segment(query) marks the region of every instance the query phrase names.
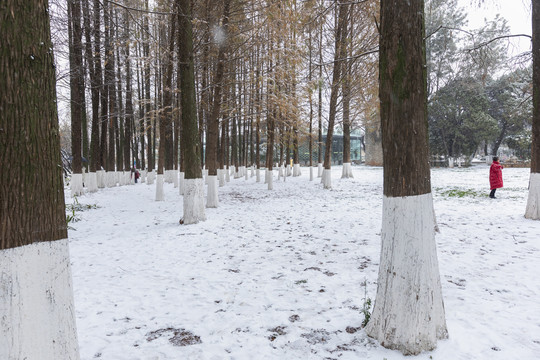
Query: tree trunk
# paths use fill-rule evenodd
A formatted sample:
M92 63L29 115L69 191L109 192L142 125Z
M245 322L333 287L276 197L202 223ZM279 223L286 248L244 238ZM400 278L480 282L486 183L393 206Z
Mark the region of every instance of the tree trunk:
M318 93L318 164L322 164L323 162L322 145L323 147L322 122L322 87L323 77L322 73L323 61L323 24L321 21L321 25L319 33L319 70Z
M82 51L81 4L79 0L70 0L68 3L68 21L69 43L70 84L71 128L72 162L72 167L71 196L77 196L83 194L82 165L82 146L81 142L83 115L84 117L84 77Z
M446 326L434 235L435 222L431 192L428 151L426 70L423 9L424 0L412 0L408 2L397 0L381 0L381 35L379 61L380 83L379 92L380 96L384 159L384 185L382 238L377 295L372 315L365 332L386 347L400 351L406 355L413 355L436 348L437 339L448 337Z
M124 156L124 171L130 171L132 166L131 161L131 140L133 135L134 113L132 99L132 76L130 56L129 31L130 31L130 16L128 10L125 10L123 23L125 28L124 31L124 59L126 71L126 94L125 117L125 123L124 146L123 152Z
M110 78L110 73L105 65L103 72L103 80L100 93L101 111L101 125L100 148L100 166L104 169L108 169L107 158L107 141L108 125L109 121L108 116L109 106L108 102L109 96L108 97ZM103 34L104 38L104 45L105 49L109 48L108 42L109 38L108 23L106 22L108 11L107 6L108 2L106 0L103 5L104 21L104 30ZM96 44L95 50L97 50L97 59L100 63L100 69L101 67L101 58L99 54L102 52L101 45L98 49L98 41L101 36L100 28L94 30L98 38L95 38ZM99 11L94 15L99 17ZM100 1L96 1L98 4L100 4Z
M326 189L331 188L331 183L330 176L332 157L332 146L334 125L337 109L337 102L339 89L339 85L341 80L341 70L342 66L339 59L345 59L346 53L345 35L347 32L347 21L349 4L344 2L338 1L339 5L338 25L336 33L333 72L329 109L329 116L327 134L325 146L323 184Z
M531 163L531 173L529 187L529 191L525 217L529 219L540 220L540 0L532 0L532 35L533 39L532 43L533 65L533 109L532 132Z
M181 80L182 136L182 142L184 149L185 177L184 211L183 220L183 224L190 224L205 220L204 199L204 190L199 155L199 138L197 122L197 111L195 97L195 87L193 53L193 45L191 18L191 0L176 0L178 12L178 23L179 27L178 36L178 64L180 68Z
M0 359L79 359L67 235L61 162L55 80L56 76L50 34L48 1L6 0L0 6L0 107L2 111L0 118L0 163L2 167L0 178L0 276L2 282L0 296Z
M99 91L101 84L101 65L97 63L99 60L96 54L92 52L90 36L90 26L86 22L86 21L90 16L88 0L83 0L83 7L85 20L86 53L89 66L91 93L92 121L91 127L90 158L89 171L95 173L99 168L99 147L100 143L99 136L100 127L99 108ZM99 7L93 10L98 12L97 20L99 26ZM94 36L95 37L96 30L93 28Z
M145 112L144 116L145 120L145 132L147 139L147 168L148 172L153 171L155 167L154 165L153 156L152 125L151 111L152 109L151 103L150 72L151 61L150 57L149 38L149 28L148 19L145 15L143 19L143 50L144 64L143 68L144 88L144 97L143 101L145 105ZM145 0L145 9L149 9L148 0Z
M219 47L216 72L214 80L214 93L212 107L210 117L208 121L208 128L206 150L206 166L208 167L209 175L215 176L217 173L218 164L217 157L217 148L219 133L219 118L221 103L221 95L223 84L224 68L227 55L227 47L228 27L230 7L230 0L224 0L224 6L222 24L221 29L223 33L223 37L222 42L219 43Z
M112 40L115 34L112 18L112 11L108 0L104 1L104 22L106 30L105 35L105 76L107 80L106 82L108 89L108 134L107 171L111 174L108 174L108 186L116 186L116 180L112 174L115 170L116 161L116 154L115 150L116 142L117 115L116 92L115 58L113 48Z

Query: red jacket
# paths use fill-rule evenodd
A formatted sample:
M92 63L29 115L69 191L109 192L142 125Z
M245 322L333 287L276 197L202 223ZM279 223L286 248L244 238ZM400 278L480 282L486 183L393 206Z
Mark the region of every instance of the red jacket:
M498 161L494 161L491 166L490 169L489 179L490 181L490 190L491 190L504 187L503 186L502 171L503 167Z

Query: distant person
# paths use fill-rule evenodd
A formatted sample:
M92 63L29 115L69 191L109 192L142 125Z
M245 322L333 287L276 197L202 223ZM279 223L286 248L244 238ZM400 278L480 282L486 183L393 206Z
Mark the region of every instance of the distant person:
M135 170L135 177L134 175L135 179L135 183L137 183L140 176L140 174L138 170Z
M499 162L499 158L494 155L492 164L491 164L489 177L490 183L490 187L491 191L489 197L493 199L496 198L495 195L496 189L503 187L503 183L502 172L503 166Z

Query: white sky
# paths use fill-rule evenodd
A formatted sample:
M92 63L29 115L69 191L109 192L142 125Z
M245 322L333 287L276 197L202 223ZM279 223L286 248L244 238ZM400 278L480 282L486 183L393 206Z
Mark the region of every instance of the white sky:
M486 19L490 20L494 18L498 13L507 20L512 34L526 34L531 35L532 26L531 23L531 0L484 0L484 4L478 7L478 0L459 0L459 4L468 11L469 28L473 29L481 27L484 23ZM515 40L520 52L530 50L530 39L524 37Z

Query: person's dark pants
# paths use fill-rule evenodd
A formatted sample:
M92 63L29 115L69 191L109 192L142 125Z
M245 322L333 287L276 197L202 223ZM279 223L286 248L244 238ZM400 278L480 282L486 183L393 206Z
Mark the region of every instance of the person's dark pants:
M495 195L496 189L492 189L494 190L491 190L489 197L491 198L495 198Z

